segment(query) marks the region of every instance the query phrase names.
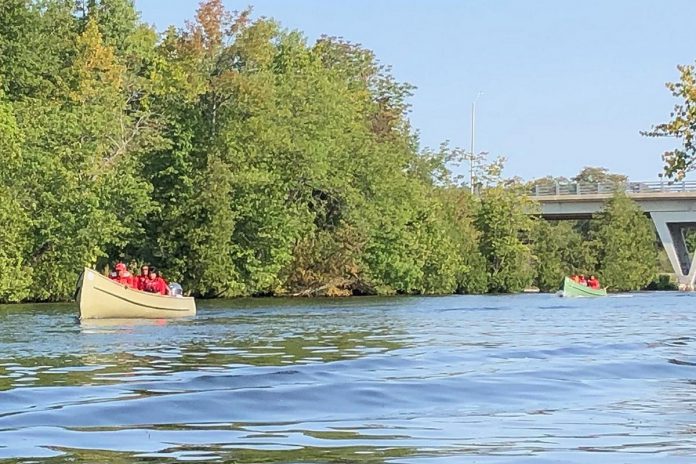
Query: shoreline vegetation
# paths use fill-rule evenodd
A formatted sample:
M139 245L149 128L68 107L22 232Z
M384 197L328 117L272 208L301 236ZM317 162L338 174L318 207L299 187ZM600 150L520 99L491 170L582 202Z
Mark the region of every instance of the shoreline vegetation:
M169 281L177 281L195 297L515 293L534 285L543 292L556 291L565 274L596 274L611 291L639 290L657 281L659 246L651 223L630 199L618 193L593 220L548 222L529 214L537 208L527 194L533 186L558 180L550 177L529 182L501 177L504 158L492 159L444 144L436 150L422 148L408 119L411 85L397 81L371 51L339 38L324 37L310 44L300 32L284 30L275 20L253 17L250 11L228 12L219 0L203 0L196 16L183 28L170 27L161 34L142 21L130 0L59 1L7 0L0 9L0 216L0 302L70 302L79 272L86 266L105 272L114 261L155 264ZM573 181L601 182L625 179L602 168L585 168ZM473 190L456 175L473 160L476 167Z

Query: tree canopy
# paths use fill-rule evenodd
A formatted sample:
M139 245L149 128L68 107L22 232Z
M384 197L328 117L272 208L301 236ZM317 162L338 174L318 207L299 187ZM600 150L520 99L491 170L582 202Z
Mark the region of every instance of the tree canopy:
M650 131L643 131L641 134L652 137L672 137L680 141L681 146L664 153L663 158L665 165L665 172L668 177L679 180L683 179L687 172L693 170L696 165L696 106L696 74L694 65L678 65L680 76L679 82L670 82L665 85L673 96L680 100L674 107L670 121L653 126Z
M655 244L655 234L652 224L640 208L623 193L617 193L607 204L603 211L599 213L591 224L590 235L591 246L596 250L597 271L603 282L609 289L626 291L631 290L638 290L647 286L657 273L657 250Z
M535 208L517 182L502 179L503 157L492 161L445 143L436 151L422 148L408 118L412 85L397 81L371 50L338 38L324 37L310 44L301 32L285 30L272 19L252 17L251 11L227 12L221 0L203 0L195 17L182 28L171 27L160 34L142 21L131 0L6 0L0 6L0 156L4 165L0 178L0 301L57 301L72 298L76 278L84 266L105 270L118 259L134 266L145 262L158 266L169 280L179 281L190 293L202 297L261 295L434 294L520 291L535 279L540 287L550 290L560 274L598 264L609 273L614 253L607 249L594 260L577 251L577 243L589 237L561 226L546 227L529 215ZM605 227L635 227L637 222L608 215L592 230L597 241L606 236ZM457 164L475 159L476 195L462 179ZM615 178L599 167L579 174L584 179ZM639 283L629 280L615 288L633 288ZM648 271L641 267L638 273L644 281Z

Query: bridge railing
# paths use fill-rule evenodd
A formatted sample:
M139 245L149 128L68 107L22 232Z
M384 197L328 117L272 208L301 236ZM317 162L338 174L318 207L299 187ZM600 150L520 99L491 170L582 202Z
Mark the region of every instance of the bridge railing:
M544 196L577 195L611 194L617 191L623 191L629 194L644 193L653 193L696 192L696 181L679 181L675 182L663 181L630 181L621 183L612 182L600 183L574 182L576 183L546 183L533 185L531 192L532 196L542 197Z

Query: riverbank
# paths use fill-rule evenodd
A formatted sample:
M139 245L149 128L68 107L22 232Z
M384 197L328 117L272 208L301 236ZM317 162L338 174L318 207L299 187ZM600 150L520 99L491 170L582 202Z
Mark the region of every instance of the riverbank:
M309 291L289 294L240 295L233 297L220 297L208 298L196 297L196 301L212 301L219 300L223 301L238 300L275 300L286 299L307 300L316 299L320 300L327 299L395 298L400 297L419 297L423 296L434 297L461 296L493 296L523 294L553 295L560 289L548 292L542 292L536 287L529 287L520 292L502 294L498 293L462 294L433 294L425 295L417 293L408 294L404 293L378 294L351 294L345 291L336 290L329 286L318 289L313 289ZM658 276L647 286L638 292L667 292L679 290L674 275L664 273ZM25 305L48 305L52 304L61 305L68 305L75 304L75 300L64 300L62 301L26 301L14 303L0 303L0 307L4 306ZM634 292L610 292L611 294L624 293L636 293Z

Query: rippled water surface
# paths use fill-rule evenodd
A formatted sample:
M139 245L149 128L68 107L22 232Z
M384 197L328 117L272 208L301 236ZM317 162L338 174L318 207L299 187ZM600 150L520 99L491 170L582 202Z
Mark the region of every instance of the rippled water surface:
M573 300L546 295L320 300L247 300L200 302L198 317L175 321L128 321L79 324L73 305L0 306L0 459L12 462L149 462L435 463L464 462L495 463L593 463L696 462L696 294L656 293Z

